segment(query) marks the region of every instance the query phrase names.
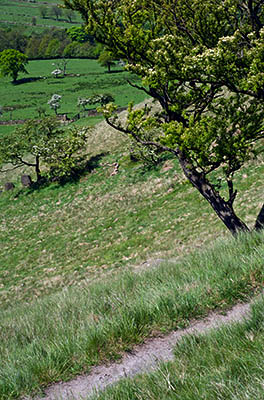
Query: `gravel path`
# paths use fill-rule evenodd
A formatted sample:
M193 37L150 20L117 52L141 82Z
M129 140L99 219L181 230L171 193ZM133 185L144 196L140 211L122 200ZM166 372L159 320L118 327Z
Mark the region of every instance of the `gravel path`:
M86 399L96 391L100 391L124 377L132 377L137 374L155 369L160 362L173 360L173 349L177 342L185 335L196 333L202 333L225 324L233 322L239 322L246 318L249 314L251 302L247 304L237 304L224 315L215 312L210 313L207 317L202 320L193 321L188 328L175 331L163 337L149 339L143 344L135 347L132 352L125 354L120 362L115 362L108 365L103 365L92 368L90 374L81 376L67 382L55 384L46 389L45 396L37 400L75 400Z

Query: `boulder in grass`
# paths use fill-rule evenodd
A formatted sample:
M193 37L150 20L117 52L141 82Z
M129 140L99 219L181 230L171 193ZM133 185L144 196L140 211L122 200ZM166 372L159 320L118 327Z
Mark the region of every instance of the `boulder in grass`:
M4 186L5 191L13 190L15 187L15 185L11 182L6 182Z
M21 182L24 187L30 187L32 184L32 180L30 176L31 175L22 175L21 178Z

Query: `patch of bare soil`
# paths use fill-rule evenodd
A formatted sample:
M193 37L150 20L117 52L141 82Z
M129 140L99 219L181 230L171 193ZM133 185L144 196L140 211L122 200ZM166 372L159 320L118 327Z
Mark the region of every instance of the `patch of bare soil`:
M86 399L93 394L100 391L126 377L132 377L139 373L148 372L155 369L160 362L168 361L173 359L173 348L182 337L191 334L200 334L232 322L241 322L249 316L250 307L252 303L237 304L224 315L217 312L212 312L205 318L201 320L195 320L191 322L188 328L180 329L162 337L152 338L146 340L144 344L137 346L130 352L125 354L120 362L114 362L107 365L102 365L92 368L89 375L80 376L70 381L58 383L48 387L45 391L45 396L41 398L35 398L35 400L78 400L82 398Z

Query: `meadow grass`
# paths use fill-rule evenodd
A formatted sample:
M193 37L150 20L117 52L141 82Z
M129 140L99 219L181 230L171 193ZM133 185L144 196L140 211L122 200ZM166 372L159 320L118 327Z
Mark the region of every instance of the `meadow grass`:
M264 251L263 234L242 235L239 239L220 240L212 249L194 252L176 261L167 261L155 268L136 270L128 269L115 276L107 275L93 284L65 289L59 293L44 297L33 303L17 305L8 310L0 312L1 327L0 332L0 395L1 399L10 399L35 392L51 382L68 379L76 374L89 371L90 367L106 360L114 360L119 358L123 351L131 349L134 344L140 343L148 336L187 326L191 319L205 316L210 310L219 309L225 310L237 301L245 301L254 293L261 289L264 277L263 262Z
M10 77L1 78L0 82L1 98L1 104L4 112L1 120L5 121L35 118L39 118L37 107L43 107L47 115L55 115L53 110L51 110L47 103L54 93L58 94L62 96L61 103L61 108L57 111L61 114L66 114L71 118L80 111L77 107L77 101L80 96L86 98L94 94L103 93L110 93L114 98L117 105L121 107L127 106L130 101L137 103L143 101L146 95L142 93L128 84L127 79L138 83L138 78L123 70L118 65L113 68L113 73L107 73L104 67L101 67L96 60L80 59L72 59L68 62L66 72L67 76L63 78L56 78L52 77L51 73L56 67L53 65L56 60L36 60L30 61L27 67L28 75L20 74L18 84L12 84ZM4 125L0 125L0 135L4 133L9 133L11 128ZM89 124L94 125L98 120L98 116L94 123L94 117L90 118ZM79 124L87 124L87 119L81 118ZM96 108L96 106L91 106L86 108ZM85 112L80 115L85 116Z
M251 309L252 314L248 321L237 323L215 330L208 334L198 335L191 335L183 339L175 348L174 352L175 356L174 361L161 364L156 372L139 376L134 379L125 379L117 385L90 399L103 400L154 400L158 399L191 400L201 399L206 400L233 400L264 399L263 379L264 369L263 351L264 343L264 301L263 297Z

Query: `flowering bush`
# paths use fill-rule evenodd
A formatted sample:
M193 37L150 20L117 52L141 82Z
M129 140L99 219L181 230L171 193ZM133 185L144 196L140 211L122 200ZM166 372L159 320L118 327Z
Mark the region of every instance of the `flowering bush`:
M60 106L61 96L57 94L53 94L51 98L47 103L50 107L50 108L54 110L56 115L57 115L57 111Z
M62 75L62 70L58 69L56 69L50 73L56 78L58 78L58 76Z

